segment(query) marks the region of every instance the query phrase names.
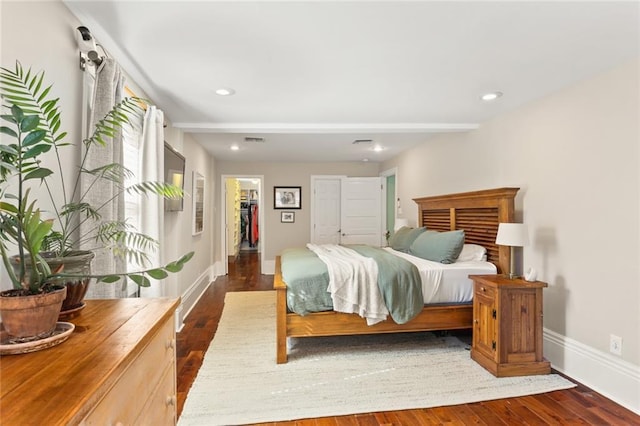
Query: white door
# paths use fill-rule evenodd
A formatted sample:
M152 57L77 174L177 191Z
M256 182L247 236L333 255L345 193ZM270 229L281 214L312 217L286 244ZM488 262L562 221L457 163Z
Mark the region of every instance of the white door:
M380 177L370 178L343 178L341 188L341 244L366 244L376 246L380 246L382 240L381 221L381 198L382 186Z
M311 242L315 244L340 244L340 203L341 177L334 177L320 178L313 179L313 206L312 235Z

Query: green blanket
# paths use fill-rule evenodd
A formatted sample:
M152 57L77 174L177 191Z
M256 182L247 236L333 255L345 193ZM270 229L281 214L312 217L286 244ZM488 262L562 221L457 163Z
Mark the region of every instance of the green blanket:
M410 262L379 248L363 245L346 245L363 256L374 258L378 266L378 286L391 316L396 323L403 324L415 317L423 309L423 300L421 280L417 268ZM281 256L281 270L283 279L287 286L287 303L290 311L303 315L313 312L333 310L331 296L327 289L329 281L329 276L325 263L321 260L311 251L305 248L284 249Z

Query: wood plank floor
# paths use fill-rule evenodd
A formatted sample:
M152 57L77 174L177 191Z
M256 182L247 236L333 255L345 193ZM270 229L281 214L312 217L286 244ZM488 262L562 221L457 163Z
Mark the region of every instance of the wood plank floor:
M545 425L550 424L573 425L640 425L640 417L579 383L577 388L538 395L438 408L384 412L284 422L268 423L274 425L320 426L325 425L431 425L436 424L459 425ZM218 278L208 289L185 320L184 328L177 336L177 360L178 416L182 411L187 394L202 363L203 357L216 331L226 292L233 291L272 290L273 276L260 274L259 254L242 252L237 260L229 265L229 275Z

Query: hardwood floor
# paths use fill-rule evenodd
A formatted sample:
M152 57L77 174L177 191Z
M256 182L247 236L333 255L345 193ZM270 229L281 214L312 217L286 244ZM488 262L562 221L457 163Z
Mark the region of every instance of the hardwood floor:
M426 425L439 424L462 425L470 424L485 425L539 425L554 424L571 425L575 424L590 425L640 425L640 416L616 404L585 386L578 384L577 388L537 395L446 407L385 412L274 423L266 423L272 425L320 426L325 425ZM260 274L259 254L254 252L241 252L237 260L229 266L229 275L218 278L207 290L186 319L184 327L177 335L177 362L178 416L182 411L187 394L202 363L203 357L215 333L222 310L226 291L272 290L273 276Z

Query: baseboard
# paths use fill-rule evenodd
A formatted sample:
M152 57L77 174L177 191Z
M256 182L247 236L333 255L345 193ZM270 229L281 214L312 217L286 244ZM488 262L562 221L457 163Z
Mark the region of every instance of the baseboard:
M601 351L559 334L545 328L543 333L544 339L544 355L551 363L552 367L635 413L640 415L640 367L630 363L610 354Z
M216 276L213 272L213 266L209 266L181 296L181 305L176 309L175 316L175 321L176 331L178 332L184 327L184 318L186 318L198 301L204 292L213 281L215 281Z

